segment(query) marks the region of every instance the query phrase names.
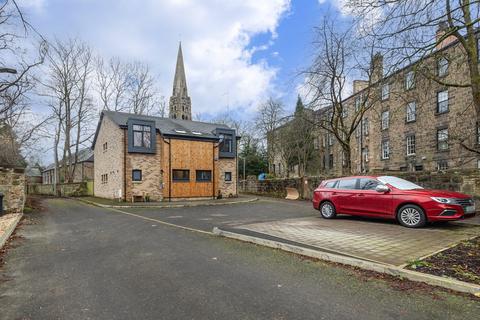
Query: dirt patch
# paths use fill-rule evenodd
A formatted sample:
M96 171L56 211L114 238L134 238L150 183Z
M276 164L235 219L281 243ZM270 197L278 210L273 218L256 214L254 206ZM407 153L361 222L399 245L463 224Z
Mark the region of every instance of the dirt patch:
M408 269L426 273L439 276L450 277L455 279L480 285L480 236L473 239L464 241L453 247L425 259L424 260L414 261L407 267Z

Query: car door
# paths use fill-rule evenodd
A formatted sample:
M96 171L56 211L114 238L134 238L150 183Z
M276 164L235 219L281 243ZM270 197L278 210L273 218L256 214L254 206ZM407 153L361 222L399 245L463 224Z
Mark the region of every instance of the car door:
M359 214L376 215L387 215L391 210L392 203L393 199L391 193L380 193L374 190L378 184L382 184L379 181L371 178L359 178L358 189L356 195L352 201L356 209Z
M356 188L357 182L357 178L347 178L338 180L336 187L333 191L333 196L335 207L336 205L337 212L341 213L354 214L355 212L355 206L352 205L352 201L356 196L357 189Z

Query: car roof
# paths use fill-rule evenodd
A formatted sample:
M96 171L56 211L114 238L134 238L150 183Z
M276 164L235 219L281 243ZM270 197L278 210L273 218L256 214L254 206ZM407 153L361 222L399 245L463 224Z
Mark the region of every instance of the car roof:
M375 179L378 177L376 176L345 176L347 177L342 177L329 179L323 180L326 181L334 181L348 179L355 179L364 178Z

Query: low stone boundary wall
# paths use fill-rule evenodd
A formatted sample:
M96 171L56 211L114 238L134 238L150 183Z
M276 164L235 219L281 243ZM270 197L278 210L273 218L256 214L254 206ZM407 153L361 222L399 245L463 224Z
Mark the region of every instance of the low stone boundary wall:
M460 192L474 196L480 202L480 170L472 170L464 171L452 170L443 172L399 172L377 173L374 175L393 175L410 181L429 189L442 189ZM302 199L311 199L315 188L325 179L337 178L333 176L320 176L296 178L271 179L260 181L253 177L248 177L246 181L240 181L239 186L241 192L282 198L286 196L285 188L289 187L296 188L299 192Z
M28 185L27 190L28 194L40 195L61 196L86 196L91 195L87 186L87 182L83 182L79 183L57 184L55 189L55 184L34 184Z
M22 213L24 208L25 198L26 200L25 189L25 179L24 168L0 167L0 193L4 194L3 204L3 208L6 213Z

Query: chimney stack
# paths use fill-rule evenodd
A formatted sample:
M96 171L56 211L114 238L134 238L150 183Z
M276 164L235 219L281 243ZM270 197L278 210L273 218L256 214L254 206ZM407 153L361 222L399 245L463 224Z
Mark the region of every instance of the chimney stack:
M450 35L445 38L444 39L445 34L450 30L446 21L441 21L438 26L436 33L436 50L439 50L445 47L456 40L456 36Z
M371 82L372 84L377 82L383 79L383 56L381 53L377 53L373 56L371 64Z

